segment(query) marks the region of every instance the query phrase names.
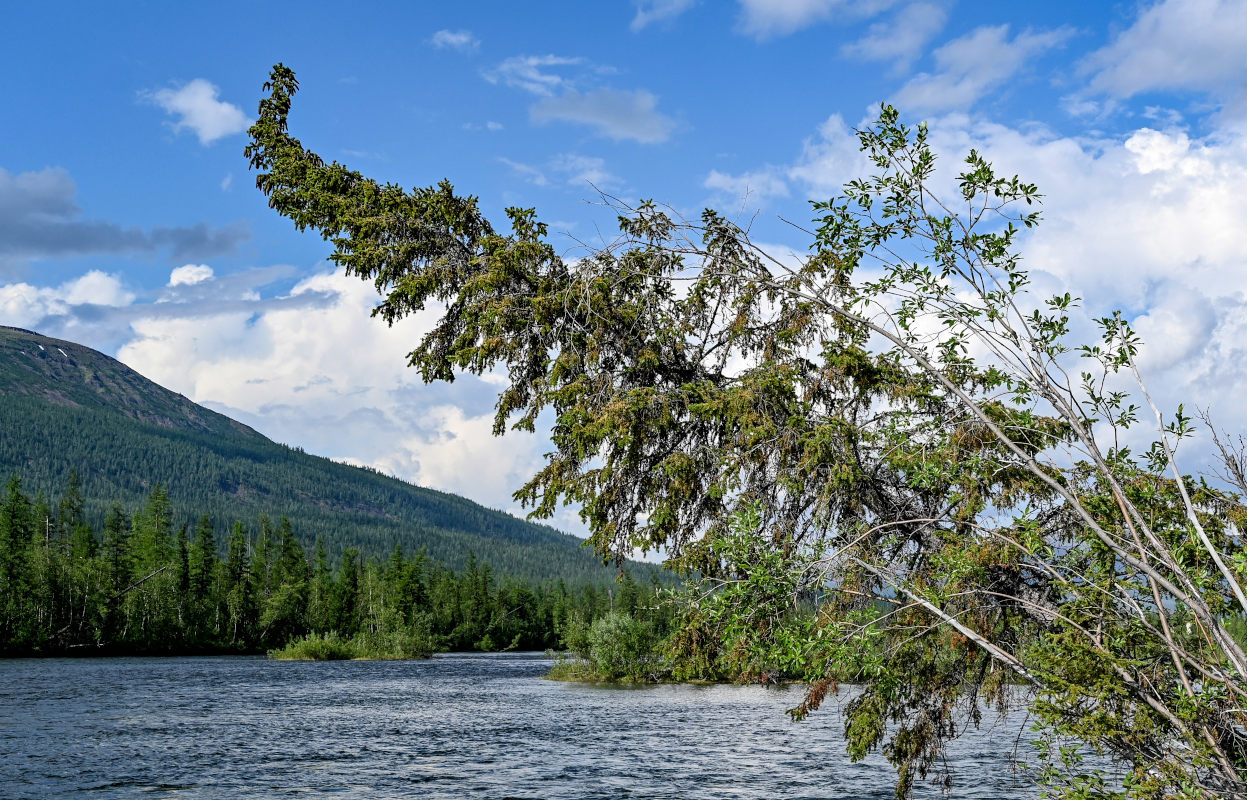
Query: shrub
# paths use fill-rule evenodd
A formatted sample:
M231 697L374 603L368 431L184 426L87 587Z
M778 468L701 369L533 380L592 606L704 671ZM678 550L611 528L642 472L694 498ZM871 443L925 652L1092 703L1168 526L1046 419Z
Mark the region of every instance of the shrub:
M310 634L292 641L282 648L270 651L268 657L277 660L308 660L315 661L338 660L399 660L428 658L436 648L429 632L421 627L388 632L362 632L349 639L343 639L335 631L324 634Z
M268 658L278 660L308 660L312 661L347 660L355 657L355 649L351 640L343 640L335 631L327 634L310 634L292 641L282 648L269 651Z
M589 659L602 680L655 680L662 671L662 659L659 654L659 638L650 622L619 613L611 613L596 620L588 630Z

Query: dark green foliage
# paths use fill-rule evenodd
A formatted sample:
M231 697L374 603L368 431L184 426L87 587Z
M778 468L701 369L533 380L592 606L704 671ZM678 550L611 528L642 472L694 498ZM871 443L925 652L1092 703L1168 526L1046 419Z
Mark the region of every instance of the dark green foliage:
M308 634L292 641L284 647L269 652L270 658L281 660L309 660L313 661L361 659L370 660L398 660L429 657L438 647L426 628L421 629L383 634L357 634L352 638L344 639L335 632L324 634Z
M70 498L54 505L28 496L15 476L0 503L0 655L119 653L256 652L279 649L279 658L410 658L438 650L545 649L563 647L562 634L570 618L589 624L610 611L609 594L589 584L570 591L564 581L532 583L513 577L496 577L490 565L469 552L465 568L457 572L431 559L423 549L409 557L397 546L385 560L350 547L331 568L329 552L320 541L308 557L289 519L282 517L275 526L262 514L253 525L232 522L219 554L217 529L208 515L201 515L192 534L184 525L171 532L168 494L158 484L133 515L114 502L101 532L76 520L73 479L63 491ZM632 575L623 573L628 592L639 597Z
M355 658L357 651L349 640L343 640L335 631L327 634L310 634L293 640L283 648L270 651L270 657L281 660L307 660L314 661L347 660Z
M612 613L598 619L588 628L588 655L597 671L605 680L627 679L634 680L652 679L663 671L657 645L659 638L652 624L647 620L623 613Z
M165 495L137 530L144 538L134 570L172 546L172 533L183 524L194 526L199 513L216 520L255 519L262 513L289 520L306 545L319 537L335 555L355 546L363 557L386 554L399 545L413 552L423 547L431 558L460 569L471 551L512 575L530 580L612 581L617 576L574 537L484 507L457 496L412 486L376 472L341 464L274 443L253 430L156 385L111 358L79 345L0 325L0 475L21 473L26 490L60 496L62 526L101 525L114 499L131 508L148 499L157 483ZM638 564L642 573L656 568Z

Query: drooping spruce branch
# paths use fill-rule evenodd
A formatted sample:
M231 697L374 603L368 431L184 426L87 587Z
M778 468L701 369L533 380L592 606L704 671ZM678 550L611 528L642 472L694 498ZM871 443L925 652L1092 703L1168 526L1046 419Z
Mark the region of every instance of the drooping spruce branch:
M978 153L969 154L953 201L931 189L936 162L923 127L908 129L890 107L859 136L877 171L815 209L818 227L808 255L794 263L774 258L714 210L688 221L652 203L619 204L617 241L570 262L556 255L532 209L509 209L510 232L498 233L447 183L409 191L321 161L287 133L294 74L280 65L273 73L247 152L274 209L333 241L335 260L382 292L376 313L389 322L436 302L442 316L409 357L427 381L492 370L504 376L494 429L533 428L544 411L554 419L547 465L516 495L546 516L564 501L579 505L600 553L620 557L636 547L667 547L674 566L699 570L718 586L698 599L697 619L742 652L767 651L813 681L803 712L817 707L837 664L851 660L865 638L885 642L859 670L864 689L848 706L849 747L855 757L879 746L898 768L898 795L940 764L943 748L986 698L1007 706L1013 675L1023 675L1046 742L1081 741L1123 760L1131 767L1123 797L1168 797L1192 789L1238 797L1247 785L1246 656L1227 626L1240 608L1245 557L1236 525L1245 512L1239 497L1178 472L1173 450L1190 429L1184 416L1156 417L1156 445L1137 455L1120 443L1140 423L1134 390L1119 379L1132 373L1139 340L1120 315L1104 316L1098 343L1069 341L1076 297L1034 298L1017 248L1022 232L1038 223L1036 186L996 173ZM817 624L787 629L782 607L814 597L821 606ZM1045 778L1060 792L1085 790L1074 765L1056 762ZM885 615L870 616L871 602L901 602ZM745 512L756 525L733 524Z

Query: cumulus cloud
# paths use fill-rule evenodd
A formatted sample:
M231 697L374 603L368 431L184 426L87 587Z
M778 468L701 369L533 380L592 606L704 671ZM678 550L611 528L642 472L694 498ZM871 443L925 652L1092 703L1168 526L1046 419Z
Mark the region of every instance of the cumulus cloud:
M214 270L207 264L187 264L171 270L168 286L192 285L214 278Z
M802 154L793 165L788 168L787 175L793 181L804 186L808 194L819 199L825 199L838 193L848 180L868 174L869 162L861 151L855 132L847 125L840 114L833 114L819 126L815 135L806 139L802 147Z
M1240 222L1247 217L1247 198L1240 190L1247 178L1247 132L1224 127L1197 138L1183 129L1141 127L1120 136L1070 137L1038 125L1018 129L959 112L930 120L931 144L941 158L936 181L946 197L955 196L955 176L962 156L971 148L979 150L1003 174L1036 181L1043 196L1043 223L1022 237L1019 248L1039 295L1068 291L1082 298L1086 314L1074 320L1081 338L1096 335L1090 320L1121 308L1144 338L1139 364L1163 409L1171 410L1179 403L1211 407L1215 420L1233 430L1247 430L1247 410L1239 400L1247 386L1247 235ZM850 128L834 116L805 145L801 157L788 171L789 180L804 193L821 198L836 193L846 179L871 174L870 164L861 163Z
M507 58L494 69L483 73L483 77L491 83L498 83L542 96L551 96L557 91L569 85L569 80L548 68L573 66L585 63L584 58L558 56L550 54L537 56L518 56Z
M645 90L626 91L604 88L582 93L569 91L558 97L547 97L530 108L530 118L536 122L565 121L588 125L602 135L615 140L632 140L643 143L665 142L674 126L674 121L657 110L658 97Z
M219 276L208 264L189 264L172 271L167 285L153 294L152 299L154 303L135 307L135 315L195 317L218 314L224 310L256 312L277 305L294 303L301 306L313 299L313 294L271 296L262 299L261 290L276 282L290 279L297 271L287 264L247 269Z
M368 284L333 273L313 276L294 285L288 297L312 294L329 300L318 308L240 308L192 318L153 314L131 321L137 337L119 351L120 358L149 376L196 399L259 413L266 405L291 401L293 395L314 392L320 397L370 392L378 384L389 390L404 376L396 368L383 369L381 361L394 357L401 368L403 347L410 349L411 339L368 336L370 325L385 330L367 315L377 296ZM326 369L333 374L347 369L356 380L319 379ZM319 365L331 352L340 365L333 369Z
M1009 39L1009 25L981 27L936 49L933 55L937 72L918 74L899 90L892 102L904 111L924 113L968 108L992 90L1004 84L1041 54L1068 41L1074 29L1064 28L1048 31L1025 31Z
M383 413L373 418L384 427L391 427L398 423L403 429L395 446L379 450L368 465L420 485L456 493L490 506L520 514L524 511L509 495L529 480L542 464L543 443L536 435L511 430L503 441L492 434L493 412L470 415L457 405L446 404L422 408L420 418L415 424L403 424L401 418L390 417L391 425L386 425L387 415Z
M436 32L431 38L431 42L436 49L451 49L466 53L474 52L479 48L480 42L478 38L468 30L458 30L454 31L442 29Z
M889 20L871 25L863 37L842 47L841 54L846 57L874 61L888 61L893 63L893 72L904 72L917 57L928 41L943 29L947 18L945 10L937 4L928 2L915 2L902 8Z
M1247 75L1247 63L1242 56L1247 47L1247 5L1239 0L1165 0L1145 8L1130 27L1118 34L1110 44L1090 55L1083 65L1092 74L1089 89L1124 99L1148 91L1174 89L1219 92L1226 90L1239 91Z
M431 324L436 310L426 311L388 327L369 315L378 298L370 283L330 272L301 280L282 298L291 304L263 303L190 318L171 313L139 315L130 322L134 334L118 352L120 360L159 383L244 422L276 440L299 445L312 452L356 464L371 466L415 483L467 496L488 505L518 512L510 495L541 466L544 441L538 436L509 434L502 440L491 435L492 408L497 389L470 375L450 384L422 385L417 372L406 367L406 355ZM148 308L165 312L170 303ZM312 302L294 305L305 296Z
M1219 295L1247 294L1247 245L1237 221L1247 216L1247 199L1236 190L1247 178L1247 137L1222 130L1197 140L1184 131L1139 128L1121 137L1067 137L1041 125L1018 129L957 112L930 120L930 142L940 159L936 182L947 197L955 194L955 176L965 152L976 148L1001 172L1037 182L1043 196L1043 223L1026 237L1022 248L1027 266L1051 276L1102 310L1115 305L1143 313L1156 286L1180 275L1183 281ZM872 169L858 151L851 128L834 116L807 143L788 175L807 195L821 198L837 192L846 180L871 173Z
M297 296L262 297L258 289L293 274L292 268L283 266L250 269L224 276L205 277L192 283L174 282L158 289L142 292L131 291L118 275L95 270L58 286L36 286L25 282L0 285L0 324L17 324L49 335L69 339L110 352L132 337L131 323L137 319L166 319L197 320L231 313L249 315L269 310L310 308L328 302L328 297L308 291ZM208 265L185 265L201 268L199 278Z
M1153 285L1147 311L1133 319L1133 325L1145 344L1138 361L1142 372L1155 374L1178 370L1200 358L1204 349L1213 339L1219 315L1213 300L1203 293L1179 280L1164 280Z
M76 185L68 173L59 167L13 175L0 167L0 264L22 259L66 257L94 254L142 253L169 247L171 259L178 260L207 258L231 252L250 236L249 226L241 222L218 228L202 223L184 227L159 227L148 231L99 219L83 219L76 201Z
M177 118L172 124L175 131L189 129L196 135L202 145L207 145L223 137L245 131L250 124L250 120L239 107L218 99L219 88L205 79L197 78L177 89L167 88L144 93L146 98Z
M675 19L693 6L697 0L634 0L637 11L630 25L631 31L639 31L651 24L665 22Z
M116 307L125 306L134 301L135 295L125 288L120 276L93 269L81 276L54 287L38 287L25 282L0 286L0 323L23 328L43 328L42 322L51 316L67 316L74 308L88 305Z

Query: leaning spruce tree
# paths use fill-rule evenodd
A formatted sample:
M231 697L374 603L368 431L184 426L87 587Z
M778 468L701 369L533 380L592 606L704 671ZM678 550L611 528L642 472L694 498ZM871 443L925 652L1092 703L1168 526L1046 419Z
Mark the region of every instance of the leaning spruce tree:
M558 256L532 210L508 209L509 229L501 232L447 182L407 191L318 158L287 132L295 74L282 64L272 71L246 153L274 210L334 243L333 261L376 286L382 298L374 313L390 323L433 303L441 318L409 355L426 381L490 371L506 376L493 427L533 430L546 410L554 419L547 465L515 494L542 517L564 502L579 504L600 554L621 558L635 548L666 548L672 568L701 572L719 589L700 596L696 617L736 652L757 652L810 681L798 717L816 708L850 664L857 690L845 704L847 744L855 758L879 748L898 770L897 796L907 796L919 778L948 779L942 757L947 742L989 709L1031 708L1042 762L1035 773L1056 797L1247 797L1247 657L1226 626L1246 610L1242 454L1219 439L1233 486L1217 488L1180 472L1175 453L1194 427L1182 411L1166 417L1153 405L1134 366L1139 340L1120 314L1100 319L1101 338L1085 345L1069 342L1074 297L1035 298L1016 250L1017 233L1038 223L1036 186L1001 176L971 151L952 198L938 196L926 128L906 128L890 106L859 136L877 174L845 185L842 197L814 204L817 225L808 255L796 261L772 257L726 217L710 210L691 222L648 202L619 210L619 238L573 262ZM819 614L799 622L786 612L798 596L818 598ZM1084 754L1110 757L1120 769L1107 779ZM1125 447L1141 428L1155 438L1146 450Z

